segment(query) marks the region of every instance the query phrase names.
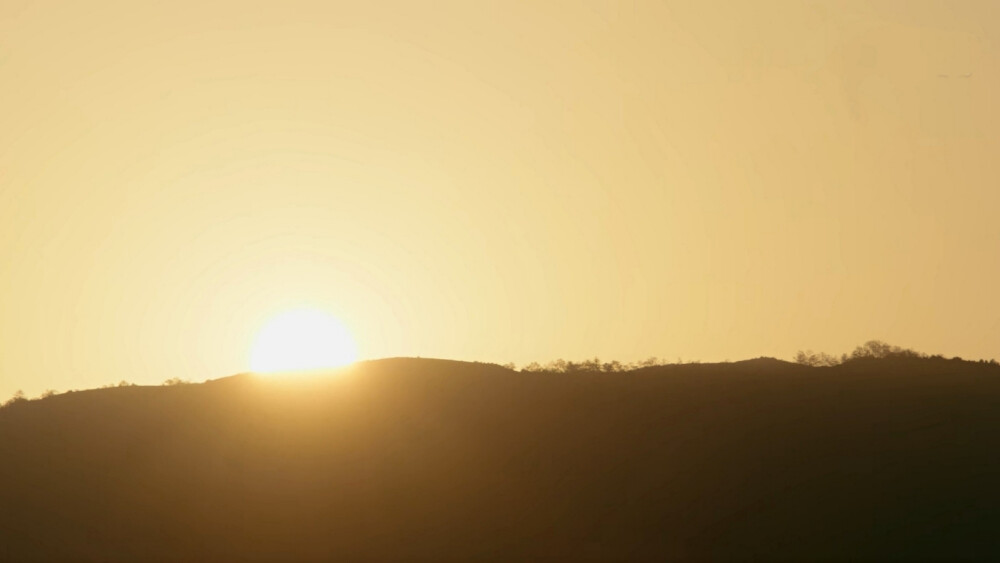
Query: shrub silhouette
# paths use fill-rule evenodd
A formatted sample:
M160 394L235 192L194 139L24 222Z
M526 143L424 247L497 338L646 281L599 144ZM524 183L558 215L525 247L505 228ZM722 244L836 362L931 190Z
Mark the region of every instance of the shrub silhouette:
M580 361L569 361L562 359L558 359L543 365L537 362L532 362L522 367L520 371L527 373L615 373L628 372L646 368L668 365L666 362L654 356L641 361L626 363L617 360L603 362L597 357Z
M11 406L15 404L20 403L27 401L24 392L21 390L16 390L12 397L3 403L0 407L6 407Z

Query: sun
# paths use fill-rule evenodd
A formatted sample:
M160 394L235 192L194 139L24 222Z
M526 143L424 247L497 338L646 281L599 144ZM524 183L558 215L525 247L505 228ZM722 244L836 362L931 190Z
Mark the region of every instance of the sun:
M356 344L348 331L335 317L316 309L298 309L287 311L269 320L257 335L251 351L250 368L253 372L266 373L333 368L349 364L357 360Z

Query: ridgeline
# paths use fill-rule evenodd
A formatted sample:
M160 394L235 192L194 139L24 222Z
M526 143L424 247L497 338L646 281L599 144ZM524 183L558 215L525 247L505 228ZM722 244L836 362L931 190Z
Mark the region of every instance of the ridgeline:
M421 359L393 359L365 362L327 376L268 378L245 374L199 384L98 389L15 402L0 410L0 561L340 561L907 560L999 559L1000 545L1000 366L979 362L902 356L859 359L821 368L767 359L730 363L653 366L612 373L585 370L572 373L517 372L497 365Z

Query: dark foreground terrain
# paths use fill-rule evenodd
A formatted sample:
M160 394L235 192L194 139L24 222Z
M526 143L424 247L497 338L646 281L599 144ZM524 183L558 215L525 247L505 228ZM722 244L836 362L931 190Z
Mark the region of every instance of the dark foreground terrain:
M628 560L1000 560L1000 368L983 364L935 359L870 360L819 369L765 359L727 364L652 367L627 373L528 374L484 364L400 359L363 363L336 377L272 380L244 374L199 385L119 388L78 392L14 404L0 410L0 560L130 561L449 560L539 561Z

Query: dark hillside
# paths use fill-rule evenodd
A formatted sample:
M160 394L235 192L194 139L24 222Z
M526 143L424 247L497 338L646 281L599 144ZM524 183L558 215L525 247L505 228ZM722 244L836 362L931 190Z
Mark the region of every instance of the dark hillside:
M1000 369L986 364L922 358L853 361L836 367L808 367L772 360L650 367L624 373L530 374L490 365L436 360L394 359L363 363L336 376L275 380L242 375L197 385L117 388L74 393L14 404L0 410L0 559L88 561L487 560L915 560L998 559L1000 547Z

